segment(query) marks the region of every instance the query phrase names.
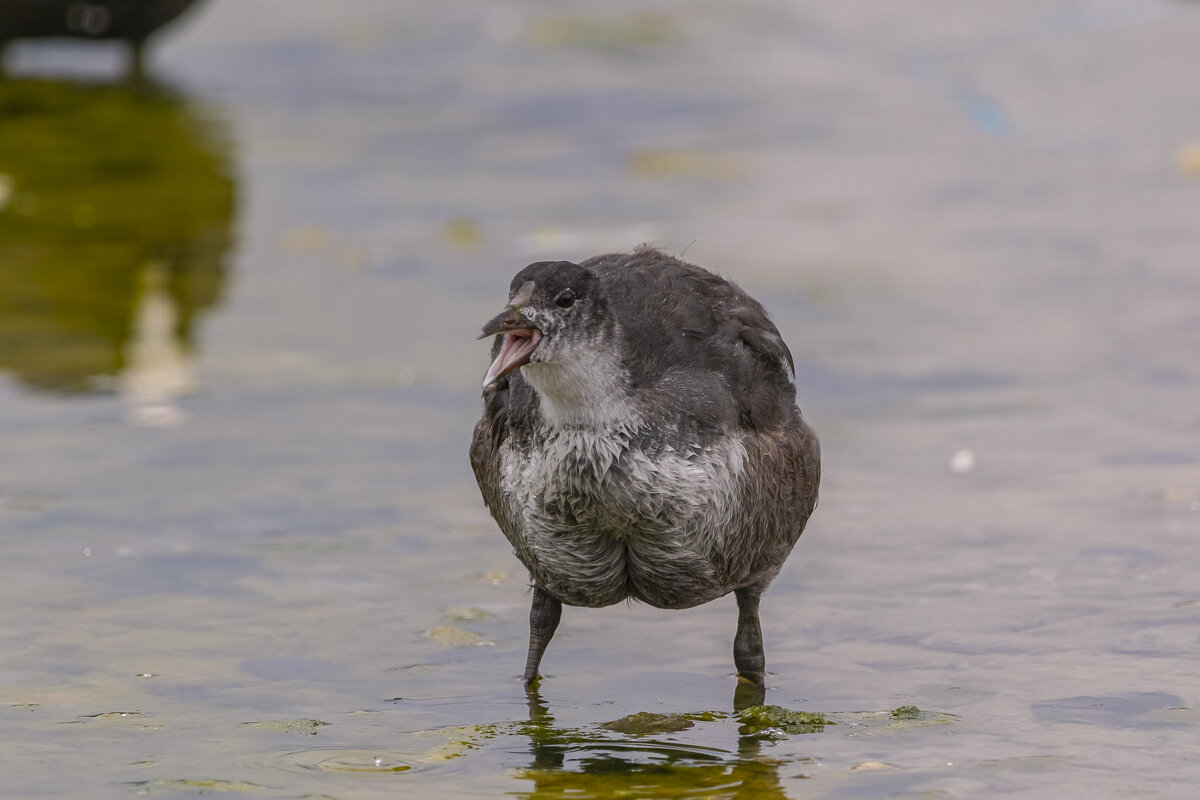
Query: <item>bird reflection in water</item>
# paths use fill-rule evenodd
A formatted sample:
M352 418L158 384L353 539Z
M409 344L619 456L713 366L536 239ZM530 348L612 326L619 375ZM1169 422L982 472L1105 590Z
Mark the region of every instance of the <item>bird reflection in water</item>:
M231 242L236 199L229 142L222 124L162 84L87 85L63 81L26 79L0 82L0 367L32 389L63 394L115 391L128 401L132 421L167 425L182 418L176 399L190 389L197 320L220 301Z
M763 737L756 732L739 735L736 753L721 749L682 743L656 735L621 735L558 727L536 687L527 689L530 720L517 726L520 733L529 738L532 758L528 767L517 770L516 777L534 784L530 790L511 793L526 800L546 800L550 798L661 797L753 798L761 800L786 797L778 771L782 762L762 754Z

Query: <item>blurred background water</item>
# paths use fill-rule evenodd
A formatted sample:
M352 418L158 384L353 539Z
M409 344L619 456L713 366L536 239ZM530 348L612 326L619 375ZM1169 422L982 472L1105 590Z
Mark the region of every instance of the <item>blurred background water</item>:
M138 73L121 43L16 38L5 47L0 96L0 783L6 796L472 797L1191 797L1199 780L1200 604L1195 553L1200 529L1200 102L1200 5L1172 0L939 4L655 3L206 1L152 39ZM822 506L763 605L771 704L826 715L827 726L755 729L732 717L732 599L681 613L634 607L566 611L537 697L520 690L528 597L524 575L479 500L465 455L487 357L474 332L504 303L509 277L529 261L628 249L648 241L736 280L769 307L796 357L801 404L825 445ZM79 34L116 21L119 5L65 3ZM601 727L636 711L665 715L642 734ZM2 0L0 42L15 38L20 0Z

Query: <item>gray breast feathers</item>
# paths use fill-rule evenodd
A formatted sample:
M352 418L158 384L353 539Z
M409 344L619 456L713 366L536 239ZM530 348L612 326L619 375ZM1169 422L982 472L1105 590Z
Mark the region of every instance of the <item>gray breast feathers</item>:
M582 429L546 429L526 442L507 442L500 448L500 493L507 503L506 515L520 529L508 537L536 581L571 605L605 606L631 596L662 607L683 607L705 602L730 590L714 564L736 527L733 520L747 455L739 437L726 437L707 447L646 446L635 427L600 432Z

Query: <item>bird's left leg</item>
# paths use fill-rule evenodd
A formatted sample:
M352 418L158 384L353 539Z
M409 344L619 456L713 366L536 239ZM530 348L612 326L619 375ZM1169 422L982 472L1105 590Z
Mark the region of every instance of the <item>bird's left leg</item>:
M532 603L530 613L530 635L526 666L522 682L527 686L532 686L539 677L538 670L543 655L561 619L562 603L539 586L534 586Z
M734 646L734 659L739 678L756 685L764 685L765 660L760 622L758 614L759 602L763 590L759 587L746 587L735 590L739 614Z

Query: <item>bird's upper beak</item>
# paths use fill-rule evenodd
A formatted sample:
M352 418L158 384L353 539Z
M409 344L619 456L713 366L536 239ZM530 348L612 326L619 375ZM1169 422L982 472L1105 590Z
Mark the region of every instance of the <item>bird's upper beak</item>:
M502 336L499 352L484 376L483 383L484 389L488 389L509 373L529 362L529 358L541 339L541 333L520 312L516 306L511 305L485 324L477 338L481 339L496 335Z

